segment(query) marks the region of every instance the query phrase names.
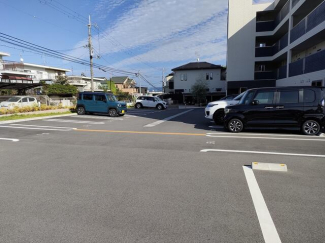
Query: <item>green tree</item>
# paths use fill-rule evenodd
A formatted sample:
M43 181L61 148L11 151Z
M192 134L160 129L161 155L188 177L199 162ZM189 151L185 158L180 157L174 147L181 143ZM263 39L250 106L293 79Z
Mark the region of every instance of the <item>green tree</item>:
M117 93L118 89L117 89L115 84L112 80L108 80L107 83L107 90L110 90L115 96Z
M191 87L193 97L197 97L196 98L198 104L207 102L206 101L206 98L208 86L206 83L201 80L197 80L195 84Z
M59 84L64 85L68 84L68 80L66 76L64 76L60 75L56 77L55 83Z
M76 87L68 84L64 85L60 84L51 84L53 85L48 85L47 90L47 94L50 95L74 95L78 92Z

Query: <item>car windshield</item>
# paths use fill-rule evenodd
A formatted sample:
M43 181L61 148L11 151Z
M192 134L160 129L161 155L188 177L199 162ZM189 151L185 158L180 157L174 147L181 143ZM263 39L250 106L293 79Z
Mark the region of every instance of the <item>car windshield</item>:
M245 92L245 93L241 99L239 103L239 104L243 104L245 105L249 104L250 100L251 100L253 95L254 95L255 92L253 91L249 92Z
M236 101L240 100L241 100L241 99L246 93L246 91L242 93L234 98L234 100L238 100Z
M163 100L159 97L157 96L154 98L158 101L162 101Z
M9 102L16 102L20 100L20 97L12 97L7 100Z
M113 95L108 95L108 100L111 101L117 101L117 98Z

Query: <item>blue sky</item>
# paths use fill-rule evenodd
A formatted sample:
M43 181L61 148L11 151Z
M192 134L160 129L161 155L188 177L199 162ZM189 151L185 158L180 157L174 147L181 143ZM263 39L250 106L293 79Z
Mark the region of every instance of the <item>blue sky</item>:
M82 47L87 43L87 27L84 18L91 14L92 22L97 24L100 29L99 33L93 29L93 41L95 50L103 57L93 62L112 67L134 72L140 71L150 81L157 87L161 87L162 68L165 68L165 74L171 72L172 68L194 61L199 57L201 61L206 61L222 65L226 65L227 0L76 0L0 0L0 4L2 11L2 17L1 26L1 32L55 50L62 51L73 56L88 59L88 50ZM19 60L22 55L25 62L49 65L72 69L74 75L79 75L83 72L89 75L89 68L72 63L20 50L9 48L7 44L0 42L0 51L11 53L10 60ZM105 73L99 70L95 70L95 76L118 76L118 73ZM76 14L67 14L56 9L67 10L66 6Z

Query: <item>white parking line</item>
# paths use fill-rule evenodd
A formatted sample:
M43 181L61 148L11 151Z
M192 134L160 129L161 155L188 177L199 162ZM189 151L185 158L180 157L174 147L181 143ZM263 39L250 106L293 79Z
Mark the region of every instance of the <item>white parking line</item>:
M189 112L193 110L193 109L189 110L188 110L177 114L166 118L162 120L157 121L146 125L143 127L153 127L158 125L162 123L177 117Z
M79 115L73 118L89 119L93 119L106 120L124 120L121 118L115 117L99 116L85 116Z
M0 140L10 141L14 142L18 142L20 140L18 139L4 138L0 138Z
M207 133L207 137L209 135L220 135L237 136L265 136L282 137L309 137L305 135L293 134L283 134L265 133L239 133L221 132L214 133L216 132L212 133ZM319 137L319 136L309 136L312 137Z
M68 127L63 127L49 126L45 126L33 125L17 124L11 124L11 126L16 126L29 127L33 127L46 128L50 128L65 129L72 129L74 128Z
M52 128L36 127L32 127L16 126L0 126L1 127L5 128L18 129L34 130L43 130L48 131L46 130L53 131L69 131L73 130L73 128L65 129L58 129Z
M262 154L275 155L292 156L309 157L314 157L325 158L325 155L309 154L304 154L286 153L271 152L255 151L251 151L233 150L215 149L204 149L199 152L218 152L235 153L240 153L257 154Z
M273 221L262 194L254 174L252 169L246 166L243 166L243 168L249 189L253 202L256 212L260 225L265 242L266 243L281 243L281 241L276 228Z
M73 123L80 124L84 124L88 123L86 124L98 125L105 124L104 122L100 122L86 121L71 120L61 119L48 119L43 121L48 121L52 122L50 121L65 123Z
M293 138L275 137L255 137L237 136L227 136L211 135L207 135L208 137L219 138L234 138L251 139L257 139L274 140L284 140L301 141L314 141L325 142L325 139L321 138L315 139L311 139L305 138L307 139L299 138Z

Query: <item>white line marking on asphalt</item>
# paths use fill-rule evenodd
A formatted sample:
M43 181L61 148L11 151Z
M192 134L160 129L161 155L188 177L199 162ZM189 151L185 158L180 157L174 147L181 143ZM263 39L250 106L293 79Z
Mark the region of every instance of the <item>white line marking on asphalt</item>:
M122 118L114 117L98 116L85 116L79 115L75 117L74 118L91 119L107 120L123 120Z
M98 125L105 124L104 122L100 122L86 121L71 120L59 119L48 119L43 121L48 121L52 122L50 121L65 123L73 123L80 124L84 124L88 123L86 124Z
M40 120L51 118L60 117L74 116L78 114L65 114L63 115L57 115L42 117L31 118L21 119L5 121L1 121L0 124L9 124L14 123L27 121Z
M58 129L50 128L34 127L27 127L11 126L0 126L1 127L5 128L20 129L35 130L41 130L48 131L46 130L53 131L69 131L73 130L73 128L67 129Z
M177 117L189 112L193 110L193 109L189 110L188 110L177 114L166 118L162 120L157 121L146 125L143 127L153 127L158 125L162 123L170 120Z
M260 225L265 242L266 243L281 243L281 241L276 228L273 221L262 194L252 169L246 166L243 166L243 168L249 189L253 202L256 212Z
M216 136L211 135L207 135L208 137L219 138L236 138L253 139L258 139L275 140L284 140L301 141L316 141L325 142L325 139L320 138L318 139L308 139L292 138L274 137L256 137L232 136L224 136L214 135Z
M10 141L14 142L18 142L20 140L18 139L4 138L0 138L0 140Z
M278 134L260 133L238 133L222 132L219 132L215 133L207 133L207 135L220 135L237 136L262 136L285 137L306 137L306 135L288 134ZM315 137L320 137L318 136L312 136Z
M33 125L19 124L11 124L11 126L21 126L26 127L24 126L29 127L34 127L45 128L49 128L64 129L73 129L70 127L64 127L48 126Z
M258 154L262 154L275 155L292 156L309 157L316 157L325 158L325 155L309 154L304 154L286 153L271 152L255 151L249 151L233 150L215 149L204 149L199 152L219 152L236 153L241 153Z

